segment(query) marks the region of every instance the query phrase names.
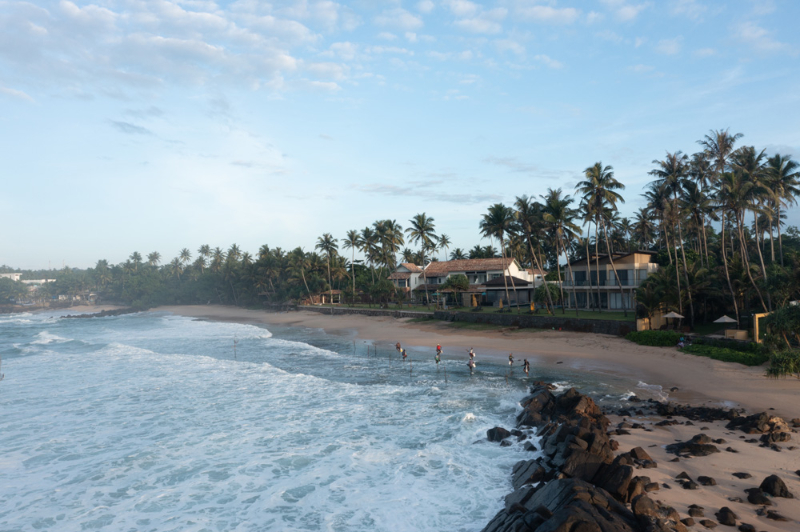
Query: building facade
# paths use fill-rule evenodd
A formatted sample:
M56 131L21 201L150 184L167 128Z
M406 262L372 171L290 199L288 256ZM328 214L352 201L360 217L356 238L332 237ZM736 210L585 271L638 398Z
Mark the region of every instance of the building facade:
M566 270L566 278L562 284L566 297L569 293L570 305L579 308L613 310L633 309L635 305L634 296L635 289L651 274L659 269L655 259L656 253L648 251L635 251L637 252L613 254L613 259L617 272L616 277L608 254L593 255L589 260L583 259L571 262Z

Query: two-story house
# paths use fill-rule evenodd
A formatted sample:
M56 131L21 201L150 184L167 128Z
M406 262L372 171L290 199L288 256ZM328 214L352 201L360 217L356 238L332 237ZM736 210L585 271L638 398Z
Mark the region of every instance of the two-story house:
M592 255L587 262L586 258L571 262L568 268L562 269L562 274L566 273L566 280L562 283L565 294L569 294L571 305L581 308L597 308L609 310L635 309L634 291L649 275L658 269L655 259L656 253L648 251L637 251L630 253L614 253L613 260L619 277L615 277L608 254Z
M515 259L491 258L493 259L471 259L431 262L424 269L414 264L402 263L389 278L396 287L408 290L413 300L425 297L425 291L428 295L448 293L442 286L450 276L461 274L467 277L470 286L468 290L462 294L464 304L468 306L472 302L495 304L501 300L508 305L505 294L505 285L508 284L511 303L525 305L530 302L533 290L544 282L545 272L521 268Z

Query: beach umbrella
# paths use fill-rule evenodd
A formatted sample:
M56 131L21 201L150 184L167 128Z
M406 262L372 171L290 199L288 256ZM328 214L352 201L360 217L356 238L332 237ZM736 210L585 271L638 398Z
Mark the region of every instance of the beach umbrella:
M736 320L725 315L714 321L714 323L737 323Z
M668 318L681 319L685 317L681 315L674 312L671 312L663 316L665 318Z

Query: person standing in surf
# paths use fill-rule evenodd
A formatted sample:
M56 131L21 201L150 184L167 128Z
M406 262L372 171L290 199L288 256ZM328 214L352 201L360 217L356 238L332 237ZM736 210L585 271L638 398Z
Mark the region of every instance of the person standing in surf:
M400 352L402 354L402 358L404 362L405 361L407 357L406 349L402 348L401 347Z
M529 375L530 364L529 363L527 360L528 359L524 359L523 365L524 371L526 375Z
M437 366L437 368L440 362L440 354L438 351L435 356L435 362Z
M472 359L470 359L467 364L470 370L471 375L474 371L475 365Z
M512 352L508 357L509 359L509 366L513 366L514 359L513 354Z

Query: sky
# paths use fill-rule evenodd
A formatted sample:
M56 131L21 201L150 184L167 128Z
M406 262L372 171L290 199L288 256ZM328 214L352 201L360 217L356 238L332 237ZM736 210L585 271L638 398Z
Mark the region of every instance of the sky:
M800 41L796 29L800 6L796 1L618 0L510 0L232 1L177 0L0 1L0 263L22 268L89 267L99 259L122 262L133 252L159 251L165 263L186 247L194 253L203 244L226 248L234 243L255 254L260 246L312 249L319 235L330 231L336 238L390 217L405 227L417 212L434 217L437 232L449 235L455 248L482 244L477 223L490 205L524 195L536 197L555 187L572 193L584 169L598 161L614 167L616 177L626 186L621 214L629 217L644 204L641 195L654 162L668 151L699 152L697 141L714 128L744 133L741 143L800 158ZM789 212L789 224L800 224L800 208Z

